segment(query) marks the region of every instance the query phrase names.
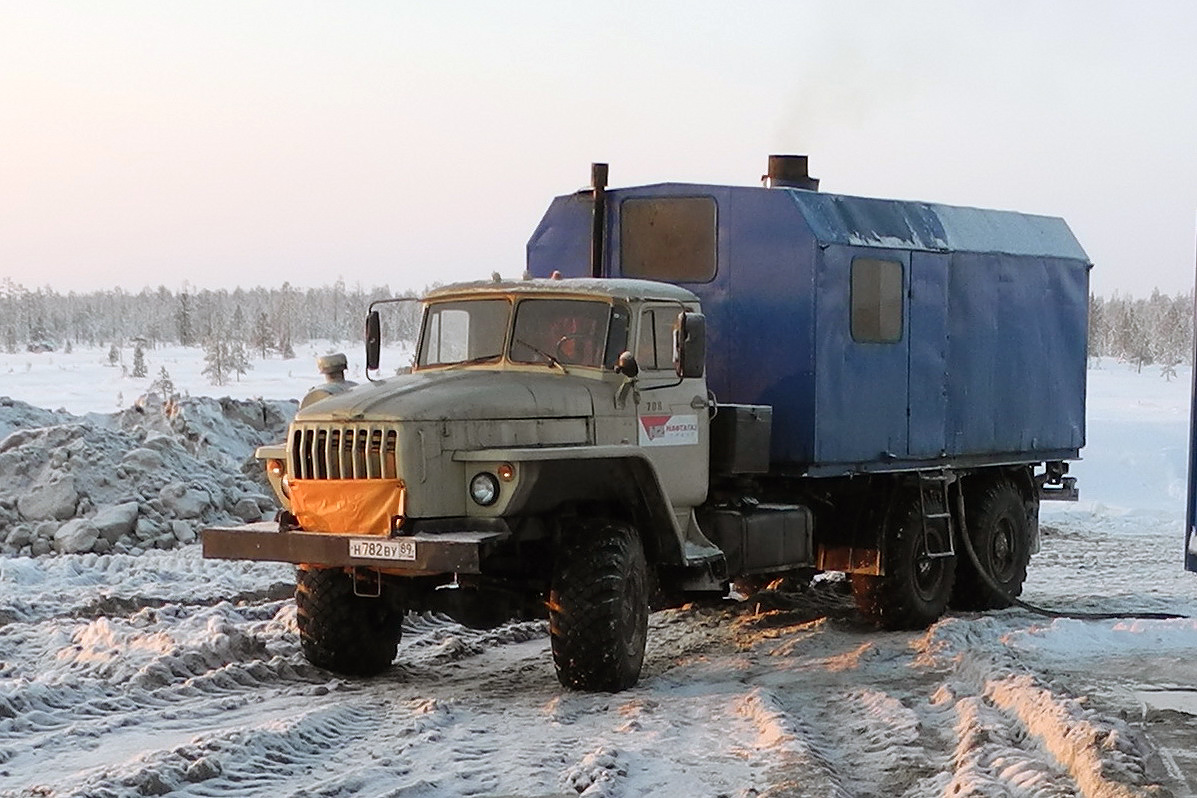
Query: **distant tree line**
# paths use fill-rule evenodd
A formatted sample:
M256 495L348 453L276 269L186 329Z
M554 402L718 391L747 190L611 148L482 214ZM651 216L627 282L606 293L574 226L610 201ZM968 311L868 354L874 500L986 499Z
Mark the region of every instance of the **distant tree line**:
M273 289L196 290L186 285L177 293L162 286L134 293L123 290L60 294L48 288L27 289L8 277L0 281L0 334L5 352L111 345L151 349L164 344L204 347L207 364L220 380L245 373L249 357L294 357L294 346L318 339L336 343L362 341L365 312L370 302L394 296L388 287L348 288L342 280L320 288L298 289L287 283ZM1193 292L1171 296L1155 291L1146 299L1115 294L1109 298L1090 295L1088 343L1090 357L1114 357L1139 365L1158 364L1167 369L1193 362ZM417 333L416 305L412 304L389 305L384 332L388 343L414 340ZM134 370L139 372L138 356L135 350Z
M1090 357L1112 357L1133 363L1141 369L1143 365L1158 364L1168 373L1180 364L1193 364L1194 297L1192 292L1170 296L1161 294L1157 288L1148 299L1126 297L1115 294L1109 299L1091 295L1089 301L1088 349Z
M0 281L0 343L7 352L59 349L71 346L140 345L150 349L166 344L211 348L217 341L227 347L217 360L238 359L234 345L257 357L294 357L294 346L314 340L326 340L336 343L363 340L365 312L371 301L394 296L388 287L347 287L343 281L319 288L299 289L287 283L273 289L196 290L185 285L179 292L161 286L132 293L119 288L107 291L61 294L49 288L28 289L7 277ZM394 306L383 329L388 343L415 339L418 323L414 303Z

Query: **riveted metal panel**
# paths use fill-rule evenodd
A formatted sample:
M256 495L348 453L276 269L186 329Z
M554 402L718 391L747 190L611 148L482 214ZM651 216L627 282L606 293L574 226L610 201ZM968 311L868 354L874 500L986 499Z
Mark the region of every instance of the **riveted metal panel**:
M908 411L908 455L912 458L937 458L947 454L946 424L947 420L948 278L949 254L917 252L911 253L909 318L910 325Z

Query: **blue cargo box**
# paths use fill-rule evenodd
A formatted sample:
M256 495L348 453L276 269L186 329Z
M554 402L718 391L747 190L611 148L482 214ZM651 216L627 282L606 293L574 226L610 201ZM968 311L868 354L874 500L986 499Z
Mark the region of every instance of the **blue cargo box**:
M607 191L602 276L658 279L683 285L701 297L708 322L707 381L720 402L770 405L773 409L772 463L776 470L817 476L926 467L1019 463L1076 458L1084 442L1089 259L1062 219L1009 212L830 194L807 190L666 183ZM593 200L589 191L555 198L527 245L527 264L532 276L589 276Z

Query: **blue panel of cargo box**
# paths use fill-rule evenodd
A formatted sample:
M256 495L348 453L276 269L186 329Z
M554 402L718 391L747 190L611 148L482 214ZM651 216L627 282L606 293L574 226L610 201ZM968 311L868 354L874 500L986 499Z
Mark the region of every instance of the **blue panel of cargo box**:
M924 203L856 197L788 188L735 187L672 183L609 190L605 197L604 276L651 278L682 284L700 297L708 320L707 379L720 402L773 406L771 457L775 470L816 476L965 464L1021 463L1074 458L1083 445L1089 260L1065 223L1058 218ZM590 274L591 198L585 193L556 198L528 243L527 262L532 276ZM696 198L709 198L714 236L668 210L669 203L699 207ZM660 274L632 245L631 236L662 237ZM669 253L691 254L695 237L685 232L693 229L712 251L696 254L695 276ZM652 224L628 225L629 208L654 200Z

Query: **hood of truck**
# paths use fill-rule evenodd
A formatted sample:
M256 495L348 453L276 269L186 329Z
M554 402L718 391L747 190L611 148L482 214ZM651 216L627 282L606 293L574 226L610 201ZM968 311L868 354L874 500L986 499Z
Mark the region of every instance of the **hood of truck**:
M419 421L584 417L593 415L593 390L612 390L602 382L573 378L562 373L506 372L489 370L461 369L432 371L402 375L379 382L360 385L348 391L315 402L297 413L296 420L393 421Z

